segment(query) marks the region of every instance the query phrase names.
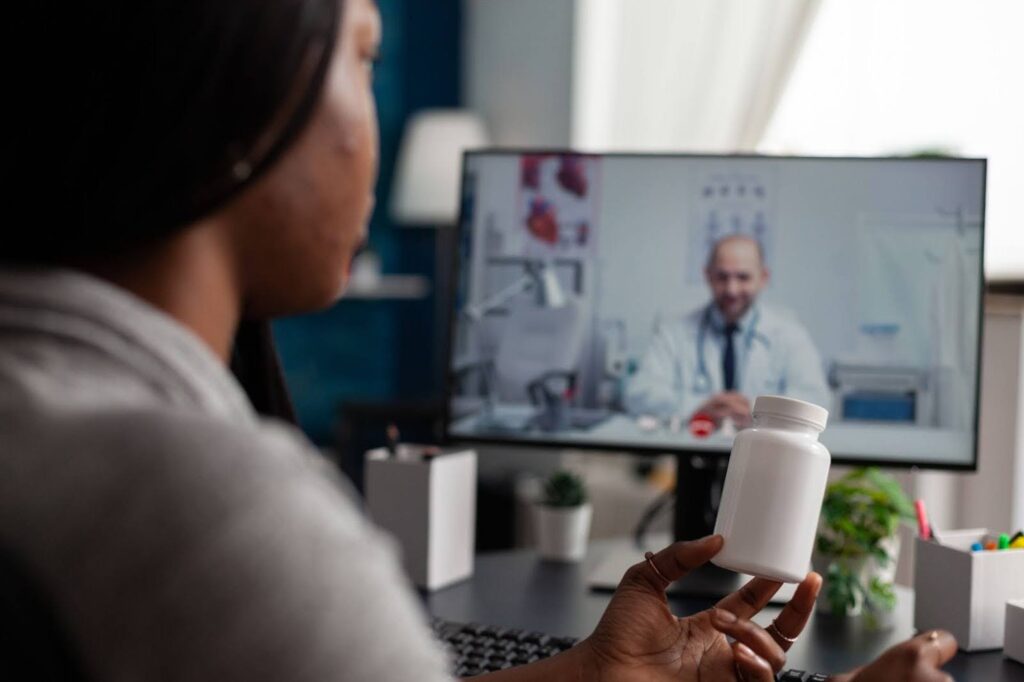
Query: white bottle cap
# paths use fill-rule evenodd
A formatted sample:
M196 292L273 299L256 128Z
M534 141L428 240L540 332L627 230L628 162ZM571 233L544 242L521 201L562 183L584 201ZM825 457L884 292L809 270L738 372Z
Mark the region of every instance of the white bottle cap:
M829 412L824 408L809 402L782 396L758 396L755 400L752 412L755 417L759 414L776 416L804 421L814 426L820 430L824 430L826 426Z

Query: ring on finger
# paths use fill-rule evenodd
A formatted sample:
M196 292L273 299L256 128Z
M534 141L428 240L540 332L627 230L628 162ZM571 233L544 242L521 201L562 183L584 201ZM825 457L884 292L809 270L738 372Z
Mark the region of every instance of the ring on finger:
M789 637L783 634L778 627L776 620L772 620L772 622L766 627L766 631L778 640L785 642L790 645L796 644L797 638L795 637Z
M644 557L645 560L659 578L667 584L672 582L660 571L653 560L654 553L650 551L646 551Z

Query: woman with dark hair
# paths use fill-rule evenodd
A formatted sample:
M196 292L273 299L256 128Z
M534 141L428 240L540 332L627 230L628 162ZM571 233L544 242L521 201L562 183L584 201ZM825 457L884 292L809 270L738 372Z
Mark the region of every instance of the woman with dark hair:
M152 0L144 3L113 0L105 3L18 3L8 25L61 62L52 74L40 61L10 66L9 88L17 97L7 182L9 212L37 217L10 234L0 254L0 550L25 570L45 602L80 674L95 680L439 680L445 678L443 653L434 645L388 541L364 521L346 489L296 430L258 413L288 415L263 319L327 306L343 292L353 255L365 239L376 169L377 133L370 79L382 29L372 0ZM666 585L719 551L720 537L670 547L631 568L594 635L560 656L494 675L506 679L719 679L771 680L808 617L821 580L811 573L768 633L750 621L779 586L757 579L710 610L682 620L671 616L663 592ZM945 636L914 646L921 671L932 672L954 645Z

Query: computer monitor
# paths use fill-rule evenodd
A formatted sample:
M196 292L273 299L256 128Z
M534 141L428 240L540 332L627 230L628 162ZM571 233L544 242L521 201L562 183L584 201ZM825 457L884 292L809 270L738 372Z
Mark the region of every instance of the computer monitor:
M831 415L821 439L838 463L973 469L976 464L986 161L978 159L928 158L837 158L573 153L539 150L469 152L465 158L452 309L446 427L448 438L467 441L608 449L633 452L727 454L736 430L747 426L751 401L760 394L789 395L825 406Z

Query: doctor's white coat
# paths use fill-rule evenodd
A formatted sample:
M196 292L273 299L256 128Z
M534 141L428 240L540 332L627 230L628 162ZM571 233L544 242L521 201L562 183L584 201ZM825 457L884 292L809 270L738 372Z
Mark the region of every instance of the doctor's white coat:
M678 415L688 418L707 399L724 390L722 361L725 345L725 337L717 310L705 306L682 317L664 322L656 331L636 373L628 381L625 397L627 411L635 415L651 415L666 418ZM759 304L750 310L740 322L734 341L737 359L737 390L745 395L752 404L755 397L762 394L785 395L830 408L830 394L820 356L808 332L794 316Z

